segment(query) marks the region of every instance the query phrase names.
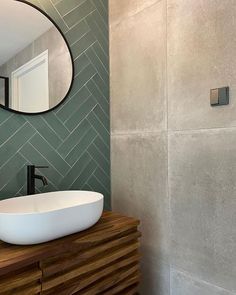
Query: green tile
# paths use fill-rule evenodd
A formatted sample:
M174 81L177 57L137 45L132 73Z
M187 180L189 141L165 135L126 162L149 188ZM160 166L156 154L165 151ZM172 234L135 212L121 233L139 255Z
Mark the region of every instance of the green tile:
M94 47L90 47L86 52L86 54L91 62L94 66L94 67L102 78L105 83L105 84L109 84L109 76L108 71L103 64L99 58L96 54L96 53L93 48Z
M65 35L70 45L78 41L86 34L90 31L90 29L87 23L83 20L77 24L66 33Z
M91 112L88 116L87 118L90 123L97 132L103 139L105 142L109 143L110 139L110 135L109 133L102 123L95 115L94 112Z
M96 71L94 67L90 64L79 74L79 75L75 77L74 83L75 83L71 92L71 95L73 95L83 87L96 73Z
M29 119L28 120L33 127L37 130L37 132L41 134L41 136L55 148L56 148L61 144L62 140L54 130L48 126L41 116L34 116L36 117L32 117Z
M52 165L62 174L60 175L65 175L70 169L70 167L68 163L54 150L47 142L47 141L42 138L39 134L36 134L30 141L30 142L33 146L41 155L47 159L51 166Z
M85 69L85 68L89 66L90 62L88 58L84 52L83 54L82 54L75 60L74 65L76 72L75 78L76 77Z
M95 171L96 167L93 160L89 161L86 166L82 171L81 169L81 172L75 181L70 187L70 189L75 190L76 190L80 189L83 184L84 183L85 183L92 173Z
M79 141L82 136L86 134L87 131L90 126L87 120L83 120L77 127L68 137L58 148L57 151L64 157L66 157L69 153Z
M69 131L65 126L60 119L61 118L57 116L53 113L49 113L51 114L46 114L43 116L42 117L47 123L50 127L50 128L54 130L54 131L61 139L65 139L69 134Z
M0 190L0 194L1 196L1 191L4 186L13 178L15 181L16 183L16 174L24 165L26 168L27 163L27 159L26 161L20 154L15 154L13 157L0 168L1 179ZM25 177L25 174L24 175ZM19 190L19 187L18 188Z
M19 128L17 132L3 145L0 148L0 167L9 159L13 156L15 155L19 148L23 146L28 139L33 135L35 131L33 129L29 124L25 124L23 127Z
M103 155L96 147L94 144L93 144L88 147L88 151L91 156L101 168L103 170L107 177L110 177L110 166L109 159L106 159Z
M86 87L82 87L77 93L75 93L73 97L67 100L67 101L62 109L57 113L57 117L60 118L61 121L64 122L69 119L72 114L77 111L77 110L90 95L90 93Z
M96 42L96 38L95 38L93 33L90 30L89 32L82 36L80 40L76 42L71 46L72 54L74 58L75 59L79 57L79 55L80 55L87 50L90 46Z
M109 134L110 130L110 122L109 118L105 112L104 112L100 106L101 105L97 105L94 109L94 113L106 129L108 132Z
M0 125L0 145L1 145L8 140L7 139L13 135L19 128L19 126L21 126L25 123L25 119L22 117L15 115L12 116L9 116L7 120Z
M0 191L0 199L4 199L6 197L15 197L19 189L20 186L21 188L24 184L26 179L26 167L23 167L22 165L21 169L17 170L14 171L14 177L11 177L6 184Z
M89 187L91 187L93 191L96 191L104 195L105 196L109 193L105 187L104 189L104 187L98 179L93 175L89 178L88 183Z
M94 11L94 12L87 16L86 20L89 26L95 37L101 45L106 46L108 47L109 45L108 31L107 27L105 27L102 19L97 10Z
M88 0L63 0L57 3L55 3L55 5L61 15L63 16L69 12L83 3L87 1Z
M105 7L101 0L91 0L93 4L96 8L101 16L101 17L103 21L103 25L107 28L108 28L108 10L106 8L106 4Z
M91 95L80 107L77 112L66 121L65 124L68 129L72 130L77 127L79 123L87 117L87 114L91 112L97 104L97 103L93 97Z
M94 145L95 143L97 149L102 153L105 158L110 162L110 147L109 143L106 142L106 143L102 140L100 136L97 136L94 142Z
M87 86L87 87L93 96L94 98L97 102L102 108L105 113L109 116L110 108L109 104L106 97L103 94L94 82L92 78L91 80L88 81Z
M20 152L28 161L29 162L37 166L49 166L49 168L40 170L40 174L44 175L48 180L55 184L59 182L63 177L58 171L51 166L49 161L44 157L30 144L26 144L20 151Z
M69 28L68 27L54 6L50 1L46 0L40 0L41 5L43 9L46 13L50 15L50 16L54 21L60 28L63 33L67 32Z
M81 155L78 155L78 158L71 170L69 172L63 179L60 184L60 189L70 188L75 181L78 177L81 172L86 168L91 159L90 155L86 152Z
M95 10L95 8L93 4L89 1L86 1L68 13L64 16L64 19L68 26L71 27L75 25L75 24L79 22L89 14L93 11Z
M11 117L12 117L13 114L9 111L3 110L5 109L0 108L0 124L4 123L3 122Z
M98 74L96 74L95 76L94 74L93 80L97 86L107 99L108 101L109 99L109 85L105 84L104 82Z
M108 193L110 190L110 180L108 175L107 177L107 173L106 175L103 170L99 167L98 167L95 172L94 175L98 180L99 178L99 180L103 186L107 191Z
M88 148L95 138L97 134L95 130L92 128L90 128L87 132L74 147L69 153L65 159L70 165L73 165L77 160L79 155Z

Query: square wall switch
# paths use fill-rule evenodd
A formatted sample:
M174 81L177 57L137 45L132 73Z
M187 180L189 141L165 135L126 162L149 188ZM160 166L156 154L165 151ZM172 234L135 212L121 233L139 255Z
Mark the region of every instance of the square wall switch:
M211 106L212 106L229 105L229 87L223 87L221 88L211 89L210 94L210 102Z

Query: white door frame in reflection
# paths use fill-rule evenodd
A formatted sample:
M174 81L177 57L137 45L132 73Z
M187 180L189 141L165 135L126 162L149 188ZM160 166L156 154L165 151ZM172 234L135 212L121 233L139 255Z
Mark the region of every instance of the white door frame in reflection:
M48 67L48 49L42 53L20 67L12 73L12 94L10 102L10 107L22 111L33 112L37 112L38 109L43 110L49 109L49 90Z

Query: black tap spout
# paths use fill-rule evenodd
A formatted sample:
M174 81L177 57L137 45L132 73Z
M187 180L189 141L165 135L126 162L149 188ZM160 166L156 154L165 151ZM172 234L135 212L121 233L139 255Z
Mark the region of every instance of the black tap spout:
M41 180L44 186L48 185L48 181L47 180L44 176L40 175L38 175L35 173L35 169L38 168L49 168L46 166L40 166L28 165L27 168L27 195L31 195L35 194L35 179L37 179Z

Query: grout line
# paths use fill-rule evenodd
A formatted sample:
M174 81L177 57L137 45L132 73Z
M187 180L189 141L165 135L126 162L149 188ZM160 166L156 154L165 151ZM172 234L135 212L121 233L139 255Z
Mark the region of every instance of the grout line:
M215 132L224 130L229 131L231 130L232 131L236 130L236 126L232 126L228 127L216 127L206 128L190 129L174 130L168 130L168 134L170 135L175 134L183 134L200 133L205 133L210 131Z
M57 172L57 173L61 175L61 176L63 179L64 175L62 175L63 174L59 171L58 170L51 162L51 161L44 156L31 142L29 142L29 146L30 144L32 148L39 154L40 154L41 157L45 159L48 164L49 162L49 166L54 168Z
M74 58L74 63L82 54L86 54L87 50L94 45L97 41L95 41L91 43L84 51ZM74 75L77 76L77 75L78 74Z
M0 187L0 191L2 191L6 186L7 188L7 186L11 181L15 179L15 177L23 168L24 166L25 168L25 163L23 163L17 171L13 171L16 172L14 176L13 174L13 177L9 178L7 182L2 185L4 186Z
M67 158L72 151L79 145L80 145L83 140L85 139L89 132L90 132L91 128L89 129L81 136L80 137L78 141L68 152L65 156L65 159L67 159ZM83 150L83 152L87 151L88 147L87 148L86 150Z
M69 189L71 189L71 188L75 183L81 176L93 160L88 152L86 152L82 154L85 155L86 153L88 154L90 159L89 160L82 170L80 170L80 172L73 182L69 185ZM96 167L93 171L93 174L95 169L96 171Z
M74 46L74 45L80 41L82 40L80 39L83 39L90 31L91 33L90 27L89 30L82 34L79 39L76 40L70 43L70 47Z
M16 134L26 126L28 122L26 122L28 121L24 122L24 124L13 133L12 132L11 136L8 137L7 140L6 140L0 145L0 149L1 148L9 142Z
M161 130L149 131L145 130L135 131L130 131L124 132L126 131L118 132L113 132L111 133L111 137L120 136L140 136L144 135L142 136L149 135L156 135L164 133L167 133L167 130L163 129L164 130L159 129Z
M190 278L192 281L200 283L201 285L205 285L204 284L208 286L213 287L218 290L221 291L227 292L228 295L232 295L232 292L235 292L235 290L232 290L226 289L217 285L211 283L207 281L206 281L194 276L190 273L184 271L180 269L178 269L174 267L172 267L171 271L174 271L181 274L186 277Z
M85 53L86 57L87 57L90 62L90 63L94 68L96 70L96 74L100 77L104 84L106 85L106 81L104 79L101 75L97 68L95 67L97 66L94 66L92 61L90 57L88 55L86 51ZM95 41L93 44L96 43ZM109 75L108 78L109 80ZM92 47L91 45L90 47ZM89 49L88 47L87 49Z
M30 142L30 140L35 136L35 132L31 137L30 135L30 138L20 147L18 149L4 164L0 166L0 170L1 169L9 163L16 155L17 154L21 154L21 152L20 152L23 147ZM28 160L27 161L28 163Z
M103 127L105 131L106 131L109 136L110 136L110 130L108 130L100 119L96 114L94 111L94 115ZM93 108L95 109L98 105L98 104Z
M96 8L96 10L98 13L102 21L105 26L106 30L109 31L109 27L108 22L105 21L102 15L99 10L96 6L97 5L93 4ZM106 9L103 4L101 0L100 2L103 7L105 12L106 12ZM93 1L90 0L90 2L94 3L93 2ZM94 0L96 1L98 0Z
M109 77L109 71L107 69L106 65L104 65L104 64L100 58L97 54L93 47L92 46L92 50L94 54L98 59L106 72Z
M12 114L0 123L0 127L6 122L11 119L14 115L15 114Z
M61 141L65 140L59 135L59 133L55 131L49 123L45 120L44 116L41 115L41 118L44 123L48 126L48 130L49 128ZM66 128L68 132L70 131Z
M87 1L85 0L83 2L78 4L78 5L75 6L70 10L61 16L63 17L67 16L69 14L76 9L77 9L81 6Z
M150 8L151 8L161 2L163 0L159 0L155 2L154 3L143 8L135 12L129 14L121 20L113 23L112 25L109 21L110 28L119 26L120 25L124 22L128 20L128 19L140 14L141 13Z
M106 51L105 53L103 46L99 41L99 39L96 39L96 43L97 41L98 43L101 48L101 49L107 58L108 56L109 58L109 53L108 55ZM90 25L89 24L88 20L86 19L85 21L88 26L89 27L91 31L93 31ZM108 38L106 44L107 42L108 48L109 46L109 29L108 32ZM94 21L95 25L98 27L99 31L101 31L96 21ZM106 38L103 33L102 31L102 35L104 39L105 38L106 40Z
M95 173L97 169L96 169L93 174L93 176L104 189L107 193L108 195L109 193L107 189L95 175L94 173Z
M70 27L68 26L60 12L58 10L56 6L55 4L54 6L54 2L53 4L51 0L50 1L50 2L53 7L58 14L58 15L61 19L68 31L70 30ZM43 6L42 3L41 5ZM40 0L39 1L40 3Z
M79 24L80 22L84 20L85 22L86 20L86 18L90 15L96 11L96 9L95 9L91 11L87 14L87 15L82 18L77 22L75 23L70 27L69 26L69 31Z
M167 186L166 190L168 201L168 211L167 215L168 221L168 256L169 254L169 257L172 250L171 239L172 235L171 224L172 217L171 219L172 214L170 186L170 173L169 166L170 168L169 153L169 136L168 138L169 130L169 81L168 60L168 0L165 0L165 37L166 35L165 42L165 51L166 57L165 55L166 79L166 119L166 127L167 131L166 138L166 166L167 164L166 171L166 186ZM170 261L168 262L169 272L169 289L171 293L171 278L170 265Z

